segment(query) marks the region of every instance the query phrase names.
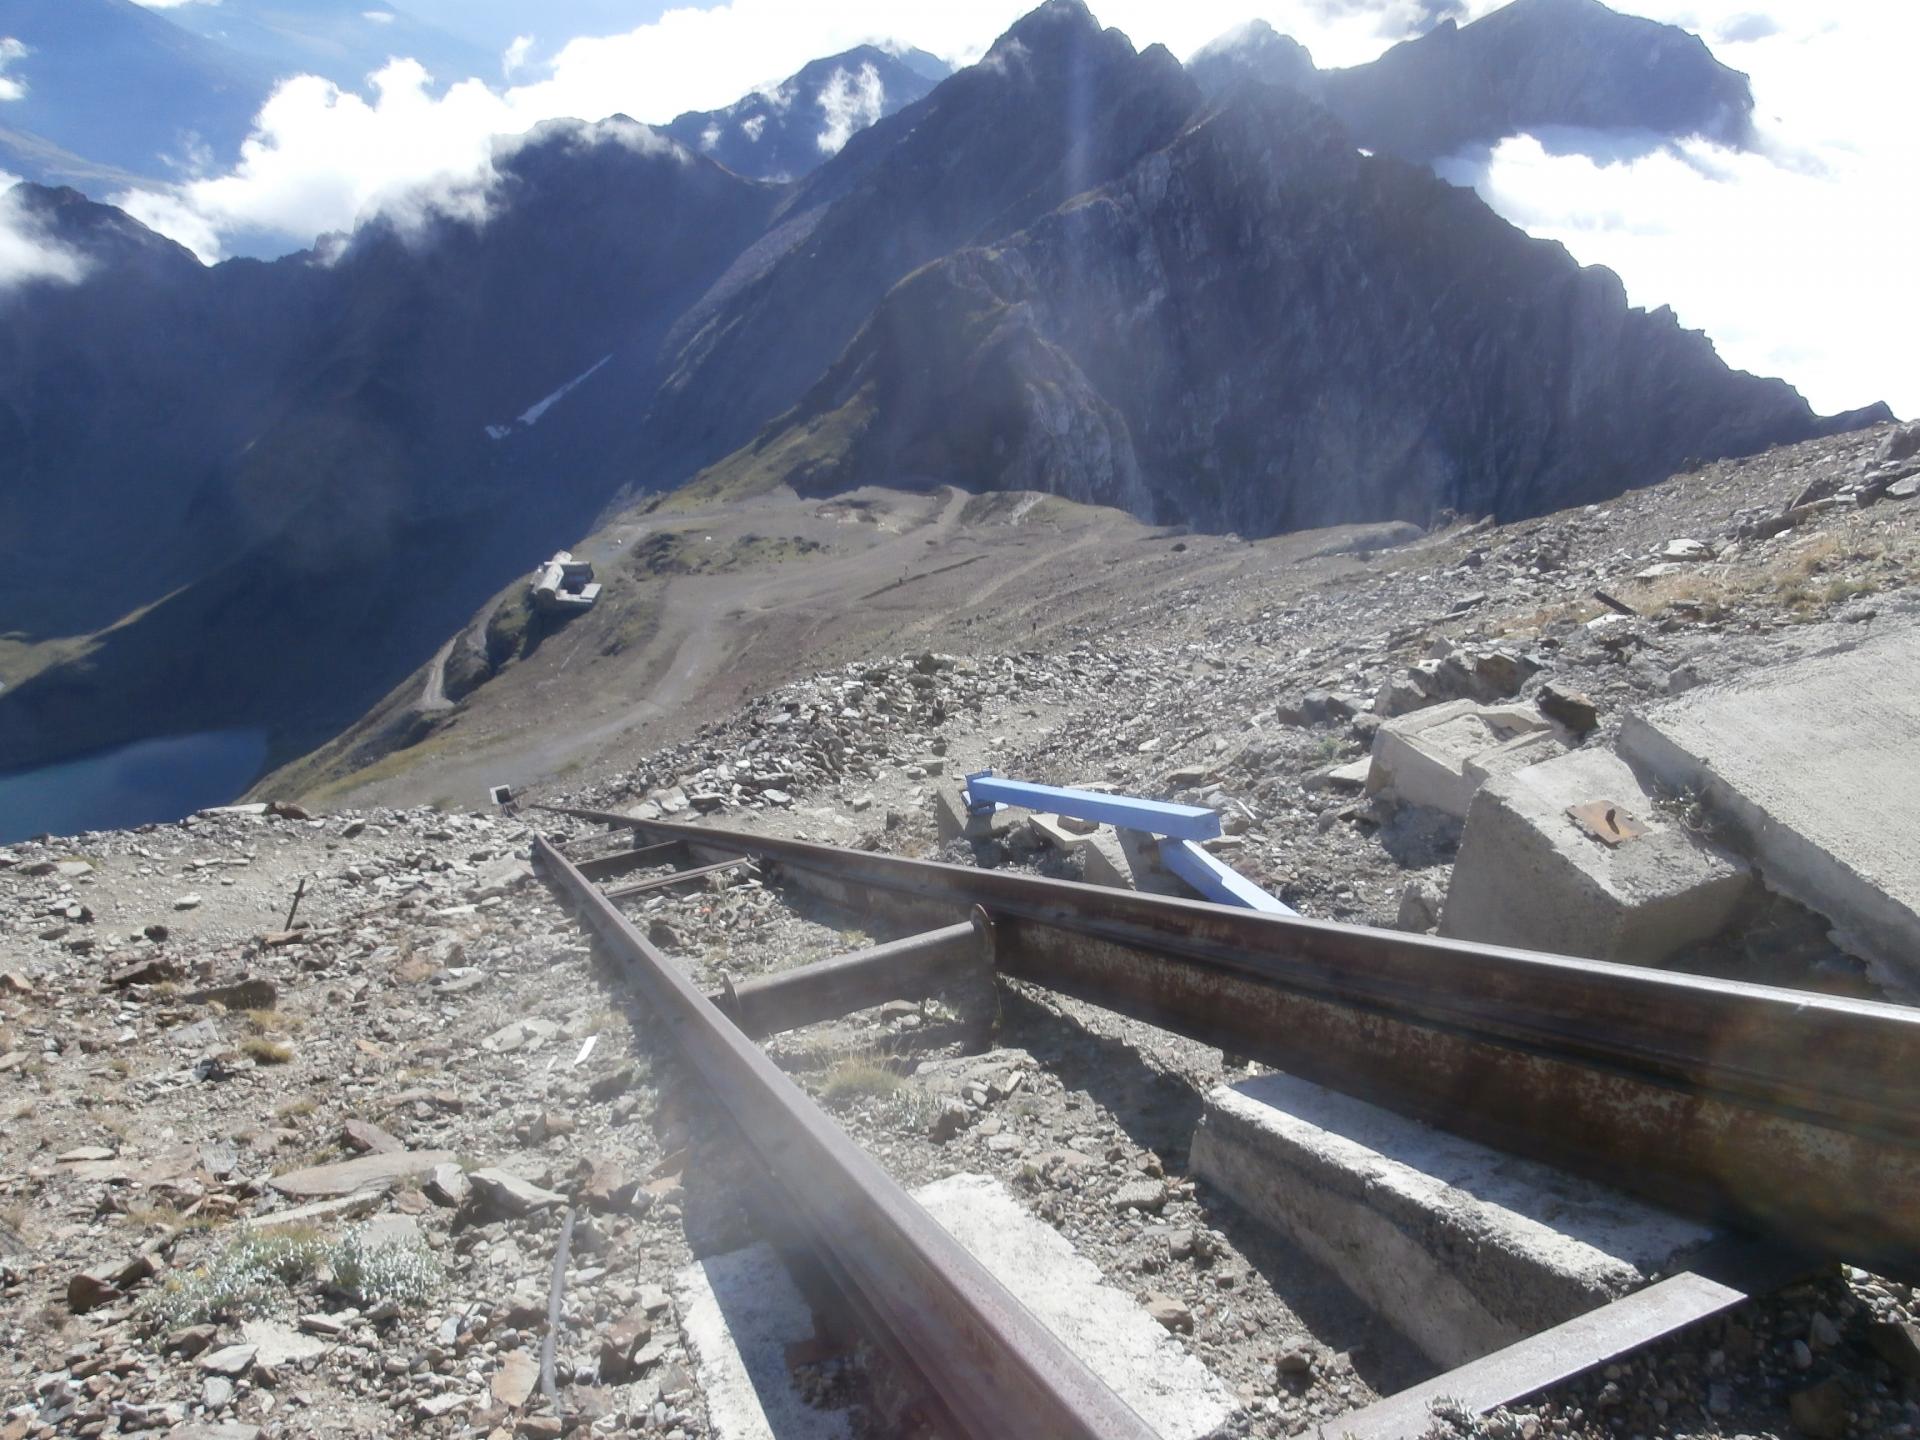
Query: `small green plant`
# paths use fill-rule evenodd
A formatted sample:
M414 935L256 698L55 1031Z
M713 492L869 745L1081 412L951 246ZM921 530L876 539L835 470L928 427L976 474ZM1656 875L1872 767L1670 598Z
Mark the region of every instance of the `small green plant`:
M439 1266L430 1253L418 1244L376 1242L369 1227L359 1226L348 1230L332 1249L329 1257L335 1285L363 1305L389 1300L406 1306L424 1302L436 1291L441 1277Z
M259 1314L272 1305L289 1287L314 1272L322 1256L325 1244L312 1232L293 1229L282 1232L249 1236L231 1244L211 1264L171 1280L139 1308L152 1330L164 1332L221 1318Z
M376 1242L370 1226L354 1226L333 1240L306 1226L246 1236L225 1248L211 1263L173 1279L143 1302L138 1313L155 1334L214 1320L261 1314L281 1306L294 1288L318 1278L363 1306L389 1300L402 1305L421 1304L435 1293L441 1281L441 1269L432 1255L416 1242Z

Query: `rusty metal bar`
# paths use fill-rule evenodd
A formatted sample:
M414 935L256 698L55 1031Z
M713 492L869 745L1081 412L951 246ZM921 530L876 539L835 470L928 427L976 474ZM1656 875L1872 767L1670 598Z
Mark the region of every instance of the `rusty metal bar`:
M696 880L744 866L754 868L752 860L745 856L734 856L723 861L605 890L607 898L615 901L672 887L684 882Z
M775 1179L860 1310L872 1318L875 1337L921 1376L964 1434L984 1440L1016 1435L1060 1437L1064 1440L1154 1440L1154 1432L862 1151L781 1071L710 1003L556 847L543 838L534 839L534 859L626 969Z
M759 1038L835 1018L891 1000L920 1000L973 973L990 975L990 963L980 926L969 923L954 925L729 986L726 992L709 998L750 1037Z
M576 862L582 874L595 881L600 882L635 870L674 862L685 857L686 848L683 842L671 841L659 844L648 845Z
M1684 1212L1774 1235L1903 1279L1920 1273L1920 1010L1665 971L1438 939L754 835L590 812L567 812L722 853L756 855L783 879L848 909L924 926L957 919L979 905L993 917L998 970L1333 1087L1476 1140L1588 1175Z
M1344 1440L1417 1440L1433 1431L1433 1405L1444 1400L1477 1415L1517 1402L1801 1278L1817 1268L1804 1254L1736 1242L1723 1244L1695 1258L1692 1268L1333 1421Z

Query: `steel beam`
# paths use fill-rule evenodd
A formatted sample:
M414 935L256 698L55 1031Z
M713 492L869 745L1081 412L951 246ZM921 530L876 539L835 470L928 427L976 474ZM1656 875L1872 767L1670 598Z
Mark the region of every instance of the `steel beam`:
M1170 870L1208 899L1218 903L1237 905L1266 913L1292 915L1298 913L1194 842L1166 839L1159 846L1160 857Z
M1593 1177L1690 1214L1758 1230L1902 1280L1920 1272L1920 1010L1672 972L1481 945L747 834L591 812L569 812L721 854L755 854L791 883L844 908L914 925L953 923L981 905L993 919L996 969L1343 1091L1473 1139Z
M577 862L577 866L584 875L598 882L639 869L670 863L685 857L685 846L679 841L642 846Z
M967 793L975 809L990 809L995 802L1189 840L1205 840L1222 834L1220 816L1212 809L1007 779L987 772L967 777Z
M748 1035L759 1038L834 1018L892 1000L920 1000L971 975L990 976L990 960L981 922L954 925L733 985L712 1000Z
M743 866L754 868L750 857L736 855L722 861L609 889L605 892L608 899L616 901L672 887L681 883L701 879Z
M919 1374L963 1433L984 1440L1024 1434L1075 1440L1155 1440L1154 1432L841 1130L704 996L555 845L536 837L534 860L626 969L645 999L774 1177L858 1309L870 1318L874 1339Z
M1433 1431L1433 1407L1443 1400L1477 1416L1524 1399L1790 1283L1819 1268L1799 1253L1733 1242L1697 1256L1691 1268L1333 1421L1344 1440L1419 1440Z

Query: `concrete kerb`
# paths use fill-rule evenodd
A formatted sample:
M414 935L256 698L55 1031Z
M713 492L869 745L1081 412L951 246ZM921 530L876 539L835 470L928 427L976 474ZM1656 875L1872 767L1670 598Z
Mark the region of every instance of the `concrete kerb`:
M1579 1315L1641 1286L1714 1237L1711 1230L1595 1184L1481 1146L1292 1076L1276 1073L1211 1091L1192 1143L1192 1173L1321 1262L1439 1365L1454 1367Z
M1165 1440L1198 1440L1226 1422L1237 1406L1227 1386L1124 1292L1105 1282L1096 1264L1078 1253L1067 1238L1028 1212L997 1180L987 1176L959 1173L914 1191L917 1201Z

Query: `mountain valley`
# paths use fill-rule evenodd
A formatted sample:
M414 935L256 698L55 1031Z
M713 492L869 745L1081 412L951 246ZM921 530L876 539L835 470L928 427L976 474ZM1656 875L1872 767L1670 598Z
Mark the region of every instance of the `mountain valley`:
M0 442L15 479L0 492L0 754L26 768L150 738L236 729L266 733L270 769L325 744L432 656L490 594L627 505L683 487L690 505L879 488L1038 491L1130 512L1142 523L1262 536L1310 526L1522 516L1604 498L1691 464L1885 420L1884 405L1823 420L1786 383L1735 373L1669 313L1633 310L1617 280L1502 222L1475 196L1355 137L1418 154L1403 134L1435 129L1491 141L1521 122L1739 128L1752 97L1694 38L1578 0L1531 0L1394 50L1370 67L1322 73L1257 31L1226 38L1187 66L1101 25L1077 0L1048 0L970 67L940 81L910 54L834 57L779 88L801 129L762 129L769 155L803 153L827 83L888 63L880 109L906 99L903 74L930 91L866 125L796 180L741 174L742 126L770 115L766 95L662 131L626 120L551 123L496 146L491 172L299 256L207 266L124 215L64 190L14 192L44 234L85 260L79 283L30 282L0 297ZM1513 78L1470 122L1433 76L1492 65ZM1393 94L1432 113L1386 119L1371 95ZM72 584L72 540L91 558L84 584Z

